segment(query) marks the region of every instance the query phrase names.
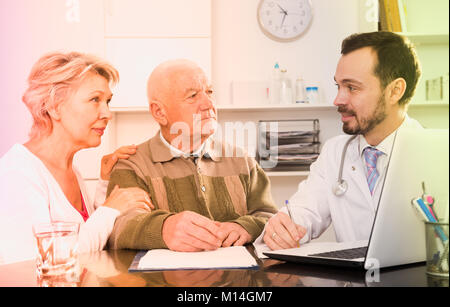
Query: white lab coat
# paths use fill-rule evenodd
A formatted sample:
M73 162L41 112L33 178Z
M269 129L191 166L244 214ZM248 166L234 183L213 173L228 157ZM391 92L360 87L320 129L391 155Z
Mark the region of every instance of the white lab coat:
M337 242L368 240L372 227L382 188L382 184L376 184L373 197L370 193L365 174L365 166L362 161L359 149L359 137L352 140L348 146L344 164L342 178L348 183L348 189L344 195L336 196L331 189L337 181L340 167L343 148L346 142L352 136L346 135L341 135L328 140L324 145L316 162L311 165L309 177L300 183L298 190L289 200L294 222L307 228L307 235L301 240L301 244L318 237L333 223L336 238ZM412 127L421 128L420 124L407 116L399 129L406 127ZM378 183L382 182L385 174L385 170L379 173ZM261 240L265 232L257 240ZM286 212L285 208L280 210Z

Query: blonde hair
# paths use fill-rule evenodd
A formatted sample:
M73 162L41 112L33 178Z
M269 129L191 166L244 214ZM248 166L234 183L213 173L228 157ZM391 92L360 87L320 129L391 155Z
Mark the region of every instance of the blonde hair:
M54 52L43 56L35 63L28 78L28 87L23 96L22 99L29 110L33 118L33 124L29 136L33 138L51 133L53 127L51 119L48 111L56 107L71 95L75 87L85 76L89 72L102 76L110 83L114 85L119 82L119 73L112 65L101 59L93 55L74 52L66 53Z

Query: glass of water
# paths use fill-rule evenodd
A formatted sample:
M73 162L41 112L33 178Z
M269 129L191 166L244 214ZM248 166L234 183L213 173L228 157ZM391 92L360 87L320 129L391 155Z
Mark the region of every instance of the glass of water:
M61 276L65 276L70 279L77 278L78 274L77 244L78 240L79 223L71 222L54 222L50 223L38 224L33 226L33 232L37 242L38 255L37 256L37 272L38 278L61 278Z

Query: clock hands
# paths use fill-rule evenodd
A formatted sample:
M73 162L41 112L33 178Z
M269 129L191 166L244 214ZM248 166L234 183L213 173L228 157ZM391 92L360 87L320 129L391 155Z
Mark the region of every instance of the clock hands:
M286 15L288 14L288 12L282 8L278 3L277 5L281 10L280 14L281 13L282 13Z
M283 26L285 19L287 15L288 14L284 14L280 28L283 28Z
M280 28L282 28L287 15L288 15L288 12L282 8L278 3L277 6L282 10L279 12L284 14L283 17L282 22L280 26Z

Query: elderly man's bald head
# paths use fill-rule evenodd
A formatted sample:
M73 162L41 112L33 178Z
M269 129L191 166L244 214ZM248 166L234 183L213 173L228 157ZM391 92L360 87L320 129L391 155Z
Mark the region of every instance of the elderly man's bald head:
M147 87L150 111L155 120L159 123L163 137L169 142L176 138L181 134L183 139L188 139L190 145L188 151L199 146L199 142L203 143L210 135L214 133L217 121L216 110L214 104L212 88L203 70L194 62L182 59L180 60L171 60L163 63L156 67L150 76L148 82Z
M203 70L194 62L184 59L178 59L176 60L170 60L162 63L155 68L149 78L147 84L147 91L149 102L154 101L160 102L164 104L171 103L174 97L175 92L185 87L187 82L198 82L201 80L192 80L192 72L195 72L195 75L200 75L204 76Z

